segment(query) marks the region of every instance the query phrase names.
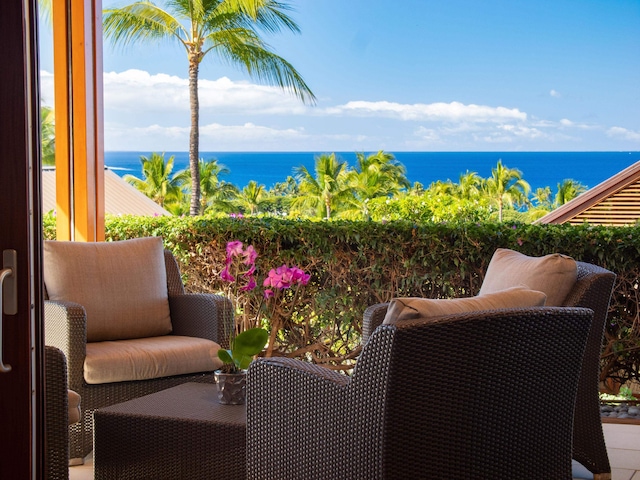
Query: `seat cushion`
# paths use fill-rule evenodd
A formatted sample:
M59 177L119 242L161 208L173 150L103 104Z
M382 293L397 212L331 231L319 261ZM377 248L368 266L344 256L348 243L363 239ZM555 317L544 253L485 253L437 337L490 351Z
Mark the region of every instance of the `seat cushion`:
M79 422L81 417L81 396L76 392L72 390L68 390L68 421L69 425Z
M562 306L565 299L577 281L577 265L574 259L568 256L556 253L540 257L530 257L519 252L507 249L497 249L492 258L489 265L479 293L481 295L496 292L514 286L525 286L531 289L543 292L547 295L546 306Z
M84 307L87 318L87 342L149 337L168 334L172 331L169 306L163 244L161 237L149 237L115 242L88 242L44 241L44 282L50 300L76 302Z
M169 335L159 337L88 343L84 367L84 378L87 383L95 384L152 379L184 374L213 371L221 367L222 363L217 356L220 345L210 340L193 337Z
M544 306L546 297L544 293L521 287L513 287L502 291L473 297L449 299L433 299L410 297L392 299L382 324L389 324L399 321L425 319L433 317L469 312L510 308L522 308L540 306Z

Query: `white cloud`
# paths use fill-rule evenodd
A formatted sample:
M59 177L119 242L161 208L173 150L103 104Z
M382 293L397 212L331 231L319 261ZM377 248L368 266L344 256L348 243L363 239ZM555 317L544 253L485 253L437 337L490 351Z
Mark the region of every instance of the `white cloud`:
M47 71L41 70L40 73L40 86L41 104L52 107L54 106L54 93L53 74Z
M621 138L627 140L640 141L640 131L635 131L627 129L622 127L615 126L607 129L607 136L614 138Z
M501 122L509 119L523 121L527 120L527 114L517 109L511 109L504 107L494 107L472 104L466 105L459 102L444 103L440 102L429 104L403 104L385 101L350 101L345 104L326 109L326 113L336 115L373 116L415 121L492 122Z
M200 151L315 151L434 150L468 151L504 149L508 150L571 149L601 149L630 148L622 142L640 142L640 131L616 126L609 128L603 125L578 123L567 118L552 120L531 116L517 108L445 102L407 104L385 101L351 101L332 106L327 98L319 101L322 107L308 108L280 89L222 77L216 80L200 79ZM188 149L189 123L188 80L177 76L150 73L139 70L128 70L120 73L111 72L104 75L105 109L105 146L106 150L184 151ZM41 93L44 104L53 105L53 74L41 70Z
M188 79L160 73L153 75L145 71L132 69L120 73L114 72L104 73L104 96L105 108L127 112L157 112L172 113L189 111L189 92ZM233 81L226 77L215 80L200 78L198 84L200 114L204 115L209 111L218 114L230 113L237 114L245 113L278 115L303 113L306 107L295 98L276 87L259 85L241 81Z
M498 130L508 133L516 137L520 137L528 139L536 139L546 137L546 134L539 129L525 126L505 124L498 126Z
M289 142L296 142L307 137L302 129L276 129L247 123L243 125L233 125L229 126L215 123L200 126L200 151L215 150L249 150L258 146L262 146L269 151L273 145L281 147ZM131 128L125 125L117 124L107 124L105 128L105 144L118 145L119 150L186 150L189 137L189 127L165 127L156 124L144 127Z
M554 89L551 89L549 93L550 96L556 98L561 98L562 96L559 92Z

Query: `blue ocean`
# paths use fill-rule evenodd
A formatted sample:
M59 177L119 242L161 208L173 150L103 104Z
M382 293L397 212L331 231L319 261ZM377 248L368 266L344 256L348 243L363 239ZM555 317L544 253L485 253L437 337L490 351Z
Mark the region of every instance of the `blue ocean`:
M533 189L549 186L553 192L564 179L573 179L591 188L640 160L640 151L627 152L392 152L398 161L405 166L410 183L418 182L427 187L436 180L458 182L460 175L468 171L475 172L483 178L491 177L491 169L501 160L506 167L519 169ZM318 154L332 152L200 152L200 158L207 160L215 158L230 170L230 174L223 179L241 188L247 185L251 179L268 188L292 175L295 167L303 165L313 173L315 158ZM134 151L105 151L105 165L120 175L130 174L142 178L140 156L149 156L152 152ZM165 152L165 159L174 156L174 173L188 167L188 152ZM335 152L338 156L350 166L356 166L356 154L352 152Z

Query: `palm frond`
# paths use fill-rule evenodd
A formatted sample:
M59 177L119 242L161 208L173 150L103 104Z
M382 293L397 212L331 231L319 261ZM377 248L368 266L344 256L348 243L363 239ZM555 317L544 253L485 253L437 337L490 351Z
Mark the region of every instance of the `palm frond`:
M124 46L140 41L156 41L174 37L184 44L188 35L178 18L147 0L143 0L120 8L106 9L103 13L103 29L105 37Z

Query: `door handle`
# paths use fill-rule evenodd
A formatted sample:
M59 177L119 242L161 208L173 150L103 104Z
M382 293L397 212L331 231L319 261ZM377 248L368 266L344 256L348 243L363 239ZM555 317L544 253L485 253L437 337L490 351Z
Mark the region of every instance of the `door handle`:
M17 313L17 289L16 274L17 254L16 250L3 250L3 268L0 272L0 373L6 373L12 370L11 366L3 363L3 341L2 336L3 332L2 319L3 314L14 315Z

